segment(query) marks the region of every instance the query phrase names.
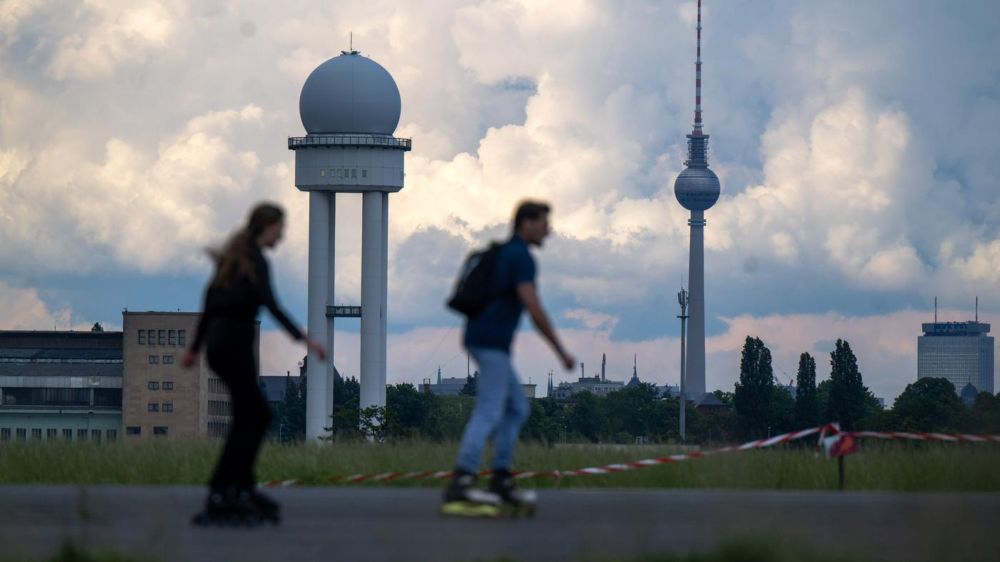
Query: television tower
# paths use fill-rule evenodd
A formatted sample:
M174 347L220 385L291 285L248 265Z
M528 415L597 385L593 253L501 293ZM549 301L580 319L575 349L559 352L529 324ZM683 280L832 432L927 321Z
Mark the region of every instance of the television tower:
M379 64L351 49L321 64L307 78L300 94L299 111L307 136L288 138L288 149L295 151L295 186L309 194L308 308L308 332L314 339L327 342L327 361L322 361L310 353L307 363L306 436L309 441L320 437L331 423L333 397L334 317L361 317L360 406L385 405L388 218L389 194L402 190L404 174L404 152L411 150L411 140L392 137L401 114L401 100L398 88L390 74ZM362 276L361 306L334 307L334 277L336 193L358 193L362 195Z
M698 0L697 17L697 46L695 66L695 106L693 130L688 136L688 157L685 168L676 179L674 188L677 200L686 209L691 211L689 222L690 229L689 278L689 338L688 342L685 395L695 399L706 392L705 373L705 310L704 287L704 212L716 203L720 195L720 183L718 177L708 166L708 135L704 134L702 127L701 84L701 0Z

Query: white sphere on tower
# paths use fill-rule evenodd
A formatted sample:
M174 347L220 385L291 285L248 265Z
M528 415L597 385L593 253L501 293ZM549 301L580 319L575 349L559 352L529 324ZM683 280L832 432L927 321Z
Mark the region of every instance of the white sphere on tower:
M347 133L381 135L392 135L398 124L401 111L401 100L398 87L389 72L375 61L360 55L357 51L350 51L328 60L316 68L305 81L300 97L300 117L308 134L324 134Z

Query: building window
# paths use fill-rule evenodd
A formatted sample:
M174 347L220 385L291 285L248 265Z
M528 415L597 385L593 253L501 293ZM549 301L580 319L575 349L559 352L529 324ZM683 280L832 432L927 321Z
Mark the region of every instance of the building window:
M357 178L357 169L351 169L351 178Z
M168 432L168 427L166 426L154 426L153 429L153 434L156 435L166 436Z
M223 437L227 435L229 427L227 423L223 422L209 422L207 427L209 436L216 437Z
M159 412L159 403L154 402L150 402L147 406L148 412Z
M159 356L155 355L149 355L148 358L149 364L158 364L159 362Z
M91 441L95 442L96 443L100 443L101 441L101 430L95 429L91 431Z
M16 431L16 439L19 441L25 441L27 436L27 432L26 428L17 428Z
M58 429L47 429L46 432L46 439L49 440L54 440L58 438Z
M172 346L176 346L176 330L168 330L168 344Z
M165 412L173 412L173 404L170 402L164 402L162 405L162 411Z
M165 330L158 330L158 344L161 345L166 345L167 331Z
M71 429L63 429L62 431L63 439L67 441L71 441L72 440L73 430Z
M182 347L186 347L186 330L181 329L183 330L178 330L178 345Z
M147 384L148 389L154 391L159 389L159 382L155 381L149 381Z
M208 381L208 388L210 393L222 394L227 392L224 384L222 380L218 378L214 377L210 377Z
M325 169L321 169L320 171L320 175L321 177L325 177Z
M172 355L163 355L162 360L163 364L173 364L174 362L174 356Z
M146 334L145 330L138 330L138 345L145 345L146 343Z
M42 430L39 428L33 428L32 431L32 439L35 440L41 440L42 436Z
M109 429L107 430L106 431L106 441L110 443L111 442L115 442L117 439L117 430L115 429Z
M367 169L362 169L361 172L361 177L363 178L367 178Z
M77 432L77 441L86 441L86 440L88 436L88 430L86 429L78 429Z
M164 381L163 380L162 385L163 390L168 391L172 391L174 387L174 385L172 381Z
M10 441L11 437L11 432L10 428L0 428L0 441Z
M129 435L140 435L141 433L141 427L139 426L130 426L126 427L126 434Z
M147 335L148 345L155 345L156 343L155 339L156 335L156 331L154 330L147 330Z

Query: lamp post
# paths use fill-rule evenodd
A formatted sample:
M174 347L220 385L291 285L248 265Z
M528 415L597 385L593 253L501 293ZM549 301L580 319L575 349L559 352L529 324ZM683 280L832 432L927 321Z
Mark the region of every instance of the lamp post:
M687 291L682 288L678 295L678 300L681 310L679 317L681 321L681 348L680 371L679 402L679 431L680 439L683 443L686 437L686 408L685 385L686 355L686 346L685 342L687 313L688 295Z

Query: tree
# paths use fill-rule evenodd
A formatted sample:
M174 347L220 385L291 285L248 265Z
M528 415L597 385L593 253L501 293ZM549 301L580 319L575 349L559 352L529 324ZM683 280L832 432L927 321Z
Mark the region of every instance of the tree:
M432 394L419 392L410 382L387 386L386 401L386 437L412 437L421 433L431 406Z
M734 405L736 410L738 429L742 436L752 438L759 438L767 435L770 421L770 408L774 386L770 352L759 338L747 336L741 356L739 381L735 384Z
M95 322L91 329L91 332L100 333L98 332L103 332L105 331L103 327L99 322Z
M954 430L964 409L952 383L946 379L930 377L921 379L907 386L894 402L893 410L900 424L900 429L907 431L922 431L926 432Z
M606 426L602 400L590 392L584 391L574 395L574 402L567 414L568 427L571 431L592 442L599 442L603 430Z
M521 434L521 439L537 441L550 445L558 441L562 432L564 424L564 418L561 408L554 398L547 397L529 401L531 412L522 429Z
M334 409L331 419L331 425L328 429L334 438L360 438L361 434L359 429L360 415L360 385L356 378L345 379L335 372L334 381Z
M828 405L828 419L841 423L841 428L848 431L855 430L866 413L866 402L868 391L863 385L862 376L857 365L857 360L847 341L838 339L835 345L835 349L831 354L831 384Z
M965 421L964 425L969 432L977 433L996 434L1000 433L1000 394L994 396L985 391L978 394L973 405L964 417Z
M816 375L816 368L815 359L808 353L801 353L798 369L796 376L795 419L797 426L802 429L814 427L818 422Z
M467 379L465 384L461 390L459 394L466 396L476 396L477 390L477 383L479 374L477 370L473 375L467 375Z
M616 441L626 441L638 436L649 437L653 435L658 424L655 406L657 399L657 392L654 385L647 383L642 383L637 386L624 388L610 393L604 398L604 409L608 425L604 430L608 435L615 436L621 434L628 437L616 438Z
M287 376L286 385L283 401L278 405L276 417L278 437L282 442L299 441L303 440L305 436L305 410L306 382L305 377L293 377Z

